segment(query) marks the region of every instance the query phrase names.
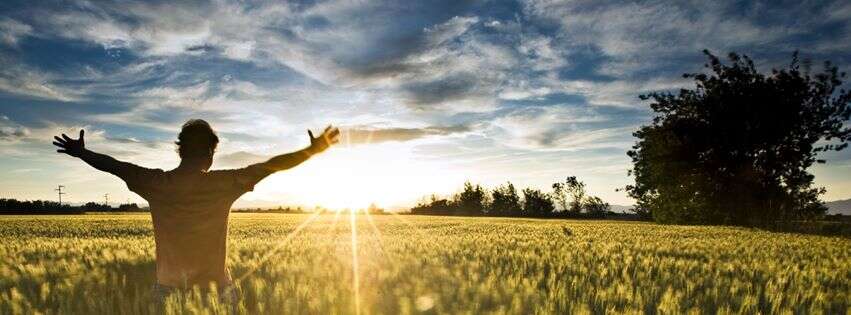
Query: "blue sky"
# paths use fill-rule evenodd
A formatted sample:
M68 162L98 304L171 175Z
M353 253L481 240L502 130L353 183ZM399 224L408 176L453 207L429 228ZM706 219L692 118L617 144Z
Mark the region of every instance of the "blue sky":
M168 169L177 165L173 142L182 122L190 118L207 118L222 136L215 168L237 167L307 145L306 129L333 123L344 128L344 145L291 172L273 176L239 201L238 206L285 204L323 204L329 195L340 195L334 206L375 202L389 207L406 205L431 192L451 193L466 179L492 186L510 180L519 185L543 188L569 175L578 175L592 192L615 204L633 203L618 188L630 183L626 150L634 143L631 133L651 118L647 103L639 100L638 94L690 87L680 74L702 70L704 48L721 55L733 50L754 57L763 72L786 64L795 49L816 64L829 59L847 71L851 62L851 2L610 1L529 1L331 2L295 2L257 1L171 2L77 1L55 2L4 1L0 6L0 190L5 198L52 199L55 185L67 185L71 201L101 200L105 192L120 201L141 201L117 179L97 172L68 157L53 153L49 140L55 133L87 128L90 149L145 166ZM851 152L825 154L828 164L815 167L816 183L827 188L826 200L851 198Z

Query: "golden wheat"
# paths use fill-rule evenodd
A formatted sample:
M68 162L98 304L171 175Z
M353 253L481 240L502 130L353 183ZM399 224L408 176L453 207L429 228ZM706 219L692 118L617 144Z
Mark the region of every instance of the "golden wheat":
M242 298L235 312L247 314L328 314L495 313L499 314L590 313L779 313L848 314L851 303L851 239L776 233L741 228L673 226L631 222L438 217L386 215L375 216L342 214L318 215L232 214L228 263ZM154 280L154 248L150 219L146 214L0 217L0 314L133 314L158 312L150 297ZM167 300L165 313L230 313L233 309L216 303L204 303L205 295L200 290ZM295 228L307 220L300 231Z

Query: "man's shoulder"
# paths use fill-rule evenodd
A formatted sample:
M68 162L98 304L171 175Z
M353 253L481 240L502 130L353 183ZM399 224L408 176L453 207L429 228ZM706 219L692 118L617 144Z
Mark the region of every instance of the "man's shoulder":
M162 169L158 168L146 168L142 167L143 170L144 168L145 175L156 177L157 177L165 175L169 174L173 171L166 171Z
M234 169L227 169L213 170L206 172L207 179L213 182L221 182L226 183L232 187L239 190L248 191L252 190L254 185L257 181L257 172L256 167L249 166L249 167Z
M166 182L167 173L161 169L155 169L147 168L135 165L130 165L124 169L122 177L130 190L141 194L155 187L162 185Z

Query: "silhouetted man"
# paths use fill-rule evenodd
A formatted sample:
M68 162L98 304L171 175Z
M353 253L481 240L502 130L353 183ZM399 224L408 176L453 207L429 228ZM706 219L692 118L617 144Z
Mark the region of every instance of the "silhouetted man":
M181 161L178 167L169 171L145 168L88 150L84 144L84 131L80 130L79 139L72 139L63 133L61 137L55 137L53 144L61 148L56 151L79 158L95 168L115 175L125 181L128 188L149 202L153 223L156 246L156 256L157 294L163 297L175 289L198 285L204 288L213 282L221 289L230 288L231 280L226 264L228 217L232 203L243 194L252 190L255 184L270 174L297 166L312 156L322 152L338 141L339 130L330 126L317 138L308 130L310 146L299 151L274 157L265 162L252 165L241 169L208 171L213 161L213 156L219 140L215 132L205 120L193 119L184 124L176 142Z

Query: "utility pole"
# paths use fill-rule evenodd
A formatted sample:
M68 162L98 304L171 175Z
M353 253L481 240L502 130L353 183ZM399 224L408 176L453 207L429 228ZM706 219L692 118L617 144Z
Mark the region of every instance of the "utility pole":
M66 186L60 185L59 184L57 189L54 190L58 192L59 202L60 207L62 204L62 195L67 193L62 192L62 189Z
M108 198L109 194L107 193L104 194L105 202L105 206L109 207L109 202L108 204L109 200Z

